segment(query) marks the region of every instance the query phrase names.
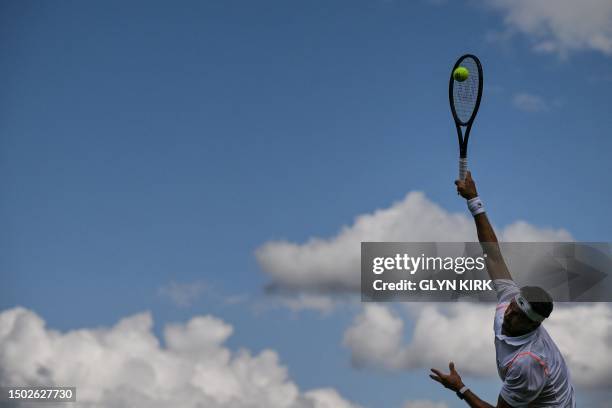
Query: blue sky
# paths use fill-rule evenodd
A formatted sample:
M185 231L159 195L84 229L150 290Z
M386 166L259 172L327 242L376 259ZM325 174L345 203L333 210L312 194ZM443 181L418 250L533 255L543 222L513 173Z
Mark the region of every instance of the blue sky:
M612 195L608 176L612 173L610 128L611 56L605 48L572 46L560 51L538 51L538 45L557 35L522 32L507 21L509 10L479 2L321 1L309 2L64 2L5 2L0 13L0 136L0 220L2 224L0 310L20 305L38 313L51 328L62 330L109 326L127 315L151 310L157 334L165 324L211 313L234 326L230 348L275 349L300 388L332 386L348 399L369 406L397 406L409 398L456 401L426 377L426 369L400 373L353 369L341 338L356 314L354 304L324 315L314 311L294 312L276 304L263 291L270 280L258 265L253 252L267 241L284 239L301 244L311 237L331 237L361 214L390 206L410 191L419 191L449 212L466 212L453 187L457 164L456 136L447 102L448 69L463 52L477 53L484 65L484 98L470 140L470 164L492 218L500 226L522 219L535 226L567 229L579 241L610 241ZM187 307L177 307L159 291L173 282L205 285L206 289ZM498 395L496 379L472 381L490 400ZM230 296L240 296L247 301L227 302Z

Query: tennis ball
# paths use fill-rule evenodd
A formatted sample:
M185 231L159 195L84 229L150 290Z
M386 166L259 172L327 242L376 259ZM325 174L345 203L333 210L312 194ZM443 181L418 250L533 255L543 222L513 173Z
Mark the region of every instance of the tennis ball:
M468 78L469 74L469 70L463 66L459 66L461 67L456 68L453 73L453 78L457 81L462 82L466 80Z

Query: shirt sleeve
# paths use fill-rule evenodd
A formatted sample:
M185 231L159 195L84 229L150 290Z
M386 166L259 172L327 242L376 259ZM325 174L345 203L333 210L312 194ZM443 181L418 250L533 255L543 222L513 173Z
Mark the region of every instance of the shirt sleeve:
M546 371L544 363L536 357L530 354L525 354L517 358L507 372L505 377L503 386L500 392L501 396L507 404L513 407L527 407L529 403L536 399L541 392L545 384Z
M493 281L493 285L496 292L497 296L498 303L509 302L513 299L516 294L520 293L520 290L514 281L509 279L497 279Z

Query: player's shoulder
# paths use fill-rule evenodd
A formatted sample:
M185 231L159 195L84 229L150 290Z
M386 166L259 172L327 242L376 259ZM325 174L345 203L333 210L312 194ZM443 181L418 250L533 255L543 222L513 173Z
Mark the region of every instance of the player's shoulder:
M508 365L508 372L512 371L517 374L524 375L534 375L541 376L541 374L547 375L549 370L548 357L538 345L537 342L535 344L531 344L530 347L522 349L514 355Z
M538 330L537 336L530 346L531 351L542 358L545 361L549 361L551 365L555 365L561 360L563 359L562 355L555 342L550 336L544 327L540 326L537 330Z

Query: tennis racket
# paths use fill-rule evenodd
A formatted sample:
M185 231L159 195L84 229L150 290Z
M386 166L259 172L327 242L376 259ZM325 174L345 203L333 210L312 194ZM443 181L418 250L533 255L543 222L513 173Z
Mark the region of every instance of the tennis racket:
M478 58L475 55L467 54L462 56L457 60L452 69L449 84L449 98L451 111L456 127L459 144L459 179L464 180L466 176L468 168L467 163L467 148L471 129L481 101L483 85L483 74L481 64ZM468 75L466 79L462 81L456 80L454 76L455 70L460 67L465 67L468 71ZM461 130L465 127L465 131Z

